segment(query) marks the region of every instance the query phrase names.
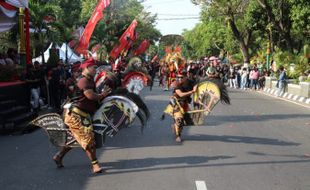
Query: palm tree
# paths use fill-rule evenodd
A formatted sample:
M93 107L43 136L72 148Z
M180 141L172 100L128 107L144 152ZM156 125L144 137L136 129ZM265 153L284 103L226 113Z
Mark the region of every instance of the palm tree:
M38 42L33 44L35 44L38 46L34 47L40 50L42 58L42 62L45 63L44 54L44 49L46 42L50 40L51 39L53 40L55 36L53 35L53 31L51 30L51 26L48 21L47 23L44 19L48 16L52 17L55 19L57 19L58 12L61 10L60 7L50 3L41 3L38 1L30 1L29 4L30 18L31 22L31 26L34 30L34 35L33 33L34 40Z

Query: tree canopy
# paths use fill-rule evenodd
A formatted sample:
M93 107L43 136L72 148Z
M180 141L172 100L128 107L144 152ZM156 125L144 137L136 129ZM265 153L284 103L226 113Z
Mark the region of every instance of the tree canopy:
M305 0L232 0L228 1L224 0L191 0L193 3L201 6L201 23L197 24L195 28L184 32L185 41L190 49L190 57L197 58L209 55L218 55L223 51L240 58L242 54L242 59L239 59L240 62L248 62L252 59L266 54L268 46L271 52L274 56L274 60L278 58L277 54L286 55L294 60L300 60L291 57L297 56L305 57L304 52L305 47L310 41L310 27L309 23L310 17L310 2ZM284 59L279 59L280 64L286 64ZM305 62L309 63L309 56ZM300 62L296 61L297 65ZM307 64L305 68L309 67Z

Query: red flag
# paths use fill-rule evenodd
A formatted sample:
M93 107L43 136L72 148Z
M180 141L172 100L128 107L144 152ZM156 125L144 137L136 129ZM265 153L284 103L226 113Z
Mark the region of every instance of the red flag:
M125 48L124 43L123 45L121 44L116 44L113 49L110 53L110 56L114 59L116 59L124 48Z
M119 41L122 45L122 43L127 44L128 42L128 40L133 40L135 37L135 29L138 23L136 19L130 24L130 25L120 38Z
M147 40L143 40L137 49L135 50L134 55L137 56L142 54L149 48L150 44L151 43Z
M126 45L125 48L125 50L129 50L135 41L138 37L138 34L136 33L134 33L134 35L132 39L130 40L129 41Z
M87 24L83 34L79 42L79 44L76 50L77 52L81 54L85 54L85 52L88 48L89 41L97 23L102 17L103 19L103 15L102 11L110 4L110 0L101 0L98 4L92 16L88 22L88 24Z
M122 51L126 48L128 50L133 42L136 38L135 31L135 27L136 27L138 23L137 20L133 20L133 21L130 25L122 35L119 40L120 43L115 45L113 49L110 53L110 56L114 59L116 59Z

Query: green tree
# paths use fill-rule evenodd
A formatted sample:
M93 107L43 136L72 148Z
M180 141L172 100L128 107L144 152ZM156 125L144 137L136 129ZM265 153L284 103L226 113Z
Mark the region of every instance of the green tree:
M47 16L54 17L57 21L57 18L61 10L62 9L58 6L49 2L45 3L47 2L37 0L33 0L29 2L29 9L32 26L34 30L34 32L32 36L32 41L33 40L32 44L35 45L34 49L38 49L41 54L43 63L45 62L44 53L44 49L48 41L53 41L54 34L52 31L51 25L43 19Z
M193 1L193 3L202 3L202 13L201 17L203 22L215 30L211 35L207 34L205 40L219 49L223 49L223 45L227 45L230 50L234 49L234 45L230 43L223 42L220 38L224 38L226 40L230 39L231 34L238 43L242 53L244 62L249 62L251 54L250 49L252 46L254 32L257 27L254 22L253 18L253 14L255 14L256 9L250 8L251 6L255 6L254 2L249 0L235 0L229 1L223 0L205 1ZM230 33L224 30L230 30ZM205 34L201 37L204 38ZM221 30L216 30L219 28ZM211 31L213 30L205 29Z

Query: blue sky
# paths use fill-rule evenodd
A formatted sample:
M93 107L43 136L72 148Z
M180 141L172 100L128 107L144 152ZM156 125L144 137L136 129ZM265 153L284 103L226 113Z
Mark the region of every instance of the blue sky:
M158 15L158 19L165 19L180 18L199 17L200 7L192 4L190 0L145 0L144 5L146 10L150 12ZM199 21L199 19L184 19L182 20L158 20L156 27L160 30L163 35L172 34L181 34L184 29L192 29Z

